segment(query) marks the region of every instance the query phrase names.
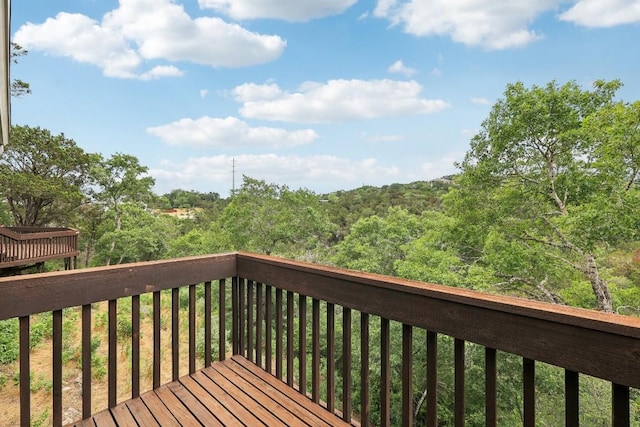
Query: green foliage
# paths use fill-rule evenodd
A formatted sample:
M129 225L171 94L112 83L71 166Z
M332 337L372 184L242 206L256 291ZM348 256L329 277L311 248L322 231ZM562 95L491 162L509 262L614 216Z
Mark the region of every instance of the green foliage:
M291 190L286 186L281 186L245 177L242 187L225 208L220 218L221 227L237 249L264 253L299 254L314 249L323 244L332 229L332 225L320 205L319 196L305 189Z
M0 321L0 364L7 364L17 360L19 353L19 327L17 318L9 319Z
M494 271L501 282L522 287L525 294L557 302L557 292L568 281L577 279L576 274L590 282L599 308L608 311L613 310L608 284L598 273L600 249L636 238L640 195L634 185L638 167L635 152L640 149L640 139L633 135L631 141L596 132L593 126L605 128L604 123L616 123L620 128L618 134L637 135L633 121L624 122L627 110L611 102L615 93L621 85L619 81L605 82L596 80L593 91L583 90L574 81L562 85L552 82L543 87L534 86L527 88L521 83L509 84L502 99L495 104L480 131L471 141L471 148L460 166L462 173L457 182L458 187L445 196L446 212L457 219L456 243L462 256L469 261L479 262ZM607 167L613 162L627 166L617 168ZM611 149L617 153L615 160L611 156ZM626 152L618 146L625 143Z
M68 225L84 200L83 188L90 183L88 173L90 168L97 160L97 156L85 153L73 140L67 138L62 134L54 136L48 130L26 126L12 126L12 142L0 156L0 178L2 195L6 200L15 225L28 226Z

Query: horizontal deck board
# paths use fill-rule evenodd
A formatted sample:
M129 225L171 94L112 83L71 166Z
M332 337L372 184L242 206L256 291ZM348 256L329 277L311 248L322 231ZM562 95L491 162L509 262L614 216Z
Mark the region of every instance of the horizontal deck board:
M297 392L262 369L242 357L236 356L217 363L152 391L143 393L140 397L123 402L113 408L98 413L90 419L78 422L72 426L94 425L98 427L125 426L260 426L345 426L349 425L336 416Z

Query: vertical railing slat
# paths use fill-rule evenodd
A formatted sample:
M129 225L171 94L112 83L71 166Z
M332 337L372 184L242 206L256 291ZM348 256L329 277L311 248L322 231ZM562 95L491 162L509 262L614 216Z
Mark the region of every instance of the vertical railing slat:
M413 329L411 325L403 324L402 327L402 381L402 425L405 427L411 427L413 424L413 373L412 364L413 366L412 333Z
M351 308L343 307L342 312L343 342L343 350L342 348L343 356L342 373L343 391L342 402L343 420L347 422L351 422L352 406L352 385L351 376L352 354L352 343L351 338L352 326L351 322L352 316Z
M248 280L246 285L247 289L247 354L246 356L249 361L254 362L254 330L255 326L254 319L254 298L255 282Z
M327 330L326 334L327 350L327 365L326 382L327 408L329 412L334 413L335 411L335 330L335 307L333 303L326 303L327 321Z
M312 388L312 401L319 404L320 398L320 301L314 298L312 301Z
M239 285L237 277L232 277L232 354L235 355L240 354L240 349L239 345L240 337L240 324L239 319L240 315L239 296Z
M218 360L226 360L226 279L220 279L218 285L218 341ZM211 335L209 338L209 346L206 353L210 355ZM210 328L211 324L210 313L207 317L209 320L209 328L206 329L211 333ZM210 297L206 299L210 301ZM209 360L209 364L211 364L211 360Z
M491 426L496 427L497 425L497 353L495 349L486 347L485 350L485 422L486 426L491 427Z
M276 376L279 380L283 380L283 293L282 289L278 288L276 290L276 349L275 353L276 369Z
M31 414L30 389L30 321L29 316L24 316L19 318L19 371L20 415L20 423L22 427L29 427Z
M246 305L245 280L243 278L239 278L238 283L238 311L239 315L238 320L239 324L238 325L238 346L239 354L246 357L245 347L246 333L246 329L245 318L247 306Z
M579 427L579 375L577 372L569 370L565 370L565 427Z
M307 351L307 336L306 332L307 324L307 301L305 296L300 294L298 307L299 313L299 319L298 327L299 325L298 342L299 342L298 349L298 356L299 364L298 362L299 372L299 392L306 396L307 390L307 359L306 355Z
M205 347L204 356L204 366L209 367L212 362L212 323L211 319L212 315L212 303L211 282L207 280L204 284L204 349ZM223 288L223 285L219 286Z
M614 383L612 385L612 427L626 427L630 426L630 391L629 387Z
M385 318L380 318L381 325L380 342L381 352L380 356L381 360L380 397L380 424L382 427L386 427L390 425L390 345L390 320Z
M264 312L262 285L259 281L256 285L256 342L255 346L256 346L255 352L256 352L255 360L256 364L260 367L264 367L262 355L263 343Z
M188 286L189 296L189 310L188 319L189 317L188 332L189 336L188 341L188 346L189 350L188 359L189 373L190 375L194 373L196 369L196 296L196 285L192 284Z
M172 338L172 381L177 381L179 378L179 351L180 347L179 330L179 288L177 287L172 289Z
M361 325L360 332L361 340L360 345L361 349L361 359L360 363L361 367L360 385L361 393L360 420L361 427L368 427L370 419L370 378L369 355L369 314L362 312L361 315Z
M454 341L454 350L455 380L454 378L455 386L455 427L463 427L465 424L465 340L455 338Z
M117 300L113 299L108 301L108 407L113 408L117 403Z
M153 294L153 382L152 386L155 390L160 387L161 361L161 291L154 291Z
M63 317L62 310L57 310L52 312L52 361L53 367L52 377L53 385L52 392L53 396L52 421L54 427L62 427L62 381L62 347L63 343L62 330Z
M436 332L431 331L427 331L426 337L427 359L426 365L427 377L427 427L437 427L438 423L437 419L438 413L438 409L437 405L438 399L437 395L438 383L438 374L437 370L438 356L438 337Z
M135 294L132 298L132 307L131 320L132 324L131 343L131 398L137 398L140 393L140 296Z
M286 359L286 370L287 384L291 387L293 387L294 381L293 368L294 370L294 335L294 297L293 292L287 290L287 339L286 346L287 344Z
M527 358L523 358L523 419L523 425L526 427L535 427L535 361Z
M273 354L273 349L272 342L273 336L272 332L273 310L273 290L270 285L266 285L265 288L265 367L266 371L272 374Z

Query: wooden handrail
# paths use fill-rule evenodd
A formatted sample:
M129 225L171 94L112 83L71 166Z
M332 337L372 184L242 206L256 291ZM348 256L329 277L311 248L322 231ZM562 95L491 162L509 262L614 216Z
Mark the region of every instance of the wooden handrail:
M327 408L335 412L335 373L342 375L343 419L350 420L355 410L366 415L369 411L369 387L362 384L360 396L364 396L361 408L351 407L350 381L370 382L368 332L369 316L379 316L381 323L380 371L382 400L380 425L387 425L389 374L389 340L389 322L400 322L402 326L402 364L403 422L411 424L412 327L427 330L428 371L435 369L436 335L447 335L455 340L456 397L464 399L465 342L472 342L485 347L487 364L487 408L488 424L495 425L495 394L496 350L521 356L523 368L524 421L529 425L535 418L535 362L545 362L566 369L567 387L566 398L570 409L566 419L577 420L578 373L605 379L613 384L613 426L628 424L629 387L640 388L640 319L430 284L247 253L229 253L15 277L0 278L0 320L19 317L24 344L21 359L26 358L23 395L28 396L28 318L35 313L52 312L55 319L64 308L83 307L83 360L89 365L91 333L91 304L109 300L109 405L115 404L116 340L117 299L133 296L138 331L140 317L138 296L152 292L154 332L154 352L154 388L159 386L160 363L155 355L160 355L160 291L172 289L171 352L176 357L171 368L175 379L179 374L176 359L180 357L177 333L179 287L189 286L189 371L195 370L195 285L205 283L205 319L211 316L211 282L219 280L219 325L225 325L226 309L231 315L231 349L271 372L304 394L318 401L322 380L327 388ZM368 356L361 361L361 376L351 376L351 316L360 316L361 349ZM428 419L435 423L435 392L438 382L429 372ZM342 321L342 365L334 362L337 313ZM90 415L90 372L83 372L84 416ZM327 377L319 373L320 336L326 337ZM320 301L326 309L327 331L319 331ZM206 348L214 348L210 320L205 331ZM221 328L219 338L220 358L225 354L225 331ZM464 417L464 400L456 402L456 419ZM54 389L61 389L60 379L54 381ZM30 414L27 401L23 414ZM306 366L310 367L311 376L307 378ZM211 354L204 359L210 363Z
M246 279L272 285L310 297L461 339L608 380L620 384L640 388L640 319L636 318L504 296L485 294L468 290L415 282L384 276L363 273L258 255L239 253L237 257L237 275Z

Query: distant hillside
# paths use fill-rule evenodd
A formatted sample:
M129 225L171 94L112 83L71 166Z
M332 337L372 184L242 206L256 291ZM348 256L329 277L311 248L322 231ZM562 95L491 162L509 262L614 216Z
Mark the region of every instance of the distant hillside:
M351 225L360 218L376 215L385 216L390 206L399 206L405 208L411 213L418 214L426 210L440 210L442 196L452 187L453 176L446 176L441 178L429 181L418 181L406 184L391 184L380 187L366 186L351 190L342 190L323 195L321 197L332 222L338 225L340 229L336 234L336 239L341 239L348 231Z

